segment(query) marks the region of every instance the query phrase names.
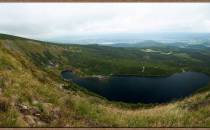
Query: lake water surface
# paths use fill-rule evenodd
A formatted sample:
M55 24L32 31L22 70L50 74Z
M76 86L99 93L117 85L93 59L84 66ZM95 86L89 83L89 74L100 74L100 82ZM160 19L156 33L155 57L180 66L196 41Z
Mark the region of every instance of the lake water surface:
M191 94L200 88L204 87L210 81L210 77L202 73L193 72L189 72L177 73L167 77L142 77L126 76L120 77L122 76L112 76L106 79L92 78L94 77L85 78L81 78L68 71L63 71L61 74L64 79L71 80L80 86L85 88L106 98L113 101L120 101L132 103L159 103L168 102L177 99L182 98Z

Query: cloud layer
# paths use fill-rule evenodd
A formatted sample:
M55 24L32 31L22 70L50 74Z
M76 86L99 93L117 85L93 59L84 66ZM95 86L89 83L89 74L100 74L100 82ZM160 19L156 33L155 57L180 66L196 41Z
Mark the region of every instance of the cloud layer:
M148 32L146 33L163 32L210 32L210 4L206 3L186 3L188 4L180 3L64 3L44 3L0 3L0 33L6 33L40 39L48 39L63 36L74 36L91 35L113 33L141 33Z

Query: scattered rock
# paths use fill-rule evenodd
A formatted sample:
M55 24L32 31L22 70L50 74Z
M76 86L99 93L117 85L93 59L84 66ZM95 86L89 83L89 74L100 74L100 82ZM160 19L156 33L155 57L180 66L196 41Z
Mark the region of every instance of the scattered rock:
M50 115L42 114L41 114L39 119L42 121L47 122L45 123L49 123L55 119Z
M28 127L29 126L27 122L24 120L24 116L23 115L19 115L21 116L18 116L16 120L17 124L20 124L21 127Z
M48 125L46 123L41 121L37 121L37 126L39 127L43 127Z
M28 107L26 105L22 105L22 109L28 109Z
M25 115L31 115L39 117L41 114L41 113L38 109L34 108L30 108L27 106L22 104L18 104L20 105L16 105L18 106L21 113Z
M37 105L39 102L37 100L33 100L32 103L33 105Z
M36 122L33 117L34 116L26 115L25 114L24 119L29 125L30 126L35 126L36 124Z
M18 106L21 113L25 115L30 115L30 111L28 106L21 104L16 105Z
M57 85L59 89L63 89L63 86L65 86L65 84L57 84Z
M28 126L43 126L61 117L60 113L60 109L58 107L54 107L51 103L45 103L41 104L43 105L43 111L40 111L39 109L27 106L28 105L19 104L15 106L18 106L19 111L23 114L24 118L24 119L27 123L28 124L30 125Z
M60 118L61 116L60 108L58 107L57 107L53 109L52 114L53 112L53 117L56 119Z
M71 127L71 125L69 124L67 124L63 127Z
M30 108L30 114L38 117L41 115L41 112L38 110L34 108Z
M40 117L41 114L39 113L37 113L33 115Z
M45 112L48 116L53 110L53 105L50 103L43 103L42 107L43 105L44 114Z

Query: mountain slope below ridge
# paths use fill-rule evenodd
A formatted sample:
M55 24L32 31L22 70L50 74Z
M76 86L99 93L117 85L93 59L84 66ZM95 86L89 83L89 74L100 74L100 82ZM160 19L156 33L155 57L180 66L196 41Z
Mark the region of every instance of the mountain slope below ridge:
M10 43L7 38L6 43L7 41L7 47L12 47L9 49L16 47L15 51L19 50L27 57L36 65L46 70L53 70L49 68L56 67L53 71L57 70L61 71L67 68L73 69L78 73L82 75L110 75L108 74L117 75L131 75L150 76L167 75L182 71L184 69L187 71L198 71L206 73L209 73L210 59L209 60L210 53L207 48L195 49L182 48L172 47L161 47L139 48L116 48L104 46L94 45L79 45L49 44L44 42L29 40L18 38L15 44ZM147 70L143 73L141 72L143 65Z
M21 39L10 36L3 38L0 34L0 126L3 127L65 127L187 127L209 127L210 99L209 87L207 87L201 91L180 101L173 102L165 104L152 104L148 105L140 104L128 104L116 102L111 102L80 89L75 84L62 81L59 76L61 70L67 68L71 68L77 73L83 75L90 74L89 71L83 71L83 66L76 65L73 60L65 55L72 53L75 55L85 50L88 50L85 54L97 55L91 52L101 51L105 48L96 46L82 46L75 45L71 46L67 45L47 44L45 42L35 41L27 39ZM99 65L101 65L94 60L98 59L89 59L88 63L94 61ZM127 58L123 55L119 54L116 58L122 57L123 58ZM114 55L109 55L104 59L108 59ZM102 70L94 73L100 73L104 74ZM108 48L111 53L113 48ZM70 90L62 89L68 87ZM103 56L108 53L103 52L106 54L100 54ZM130 54L134 59L136 58Z

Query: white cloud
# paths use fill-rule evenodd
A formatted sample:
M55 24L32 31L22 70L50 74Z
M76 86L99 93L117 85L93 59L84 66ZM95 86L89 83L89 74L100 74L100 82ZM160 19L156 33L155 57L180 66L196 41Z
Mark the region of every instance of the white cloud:
M48 39L52 37L66 36L94 34L113 33L123 33L162 32L210 32L210 4L206 3L133 3L64 3L1 3L0 6L0 33L6 33L23 36L41 39Z

